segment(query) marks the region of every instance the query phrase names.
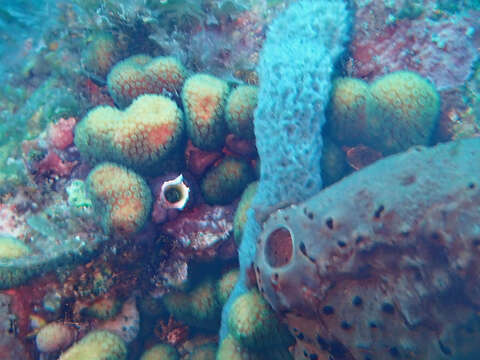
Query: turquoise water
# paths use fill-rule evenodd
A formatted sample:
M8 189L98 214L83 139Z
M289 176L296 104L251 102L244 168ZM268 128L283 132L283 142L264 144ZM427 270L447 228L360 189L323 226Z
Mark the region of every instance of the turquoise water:
M394 359L478 359L480 352L479 288L480 154L480 3L475 0L142 0L14 1L0 0L0 294L0 360L147 359L314 359L353 360Z

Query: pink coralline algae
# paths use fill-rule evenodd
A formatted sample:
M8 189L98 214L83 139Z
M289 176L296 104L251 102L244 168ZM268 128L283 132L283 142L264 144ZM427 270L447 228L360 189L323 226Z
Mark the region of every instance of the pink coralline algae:
M265 222L258 242L255 269L260 290L275 310L282 315L297 339L297 354L306 354L306 358L325 359L329 358L355 360L400 358L419 359L474 359L478 353L480 321L478 310L480 299L479 271L480 231L480 139L470 139L426 148L416 147L404 153L380 160L322 191L305 202L277 211Z
M203 174L206 170L222 157L221 153L217 151L208 151L202 150L194 146L189 139L185 152L185 155L187 167L190 172L195 175L199 176Z
M53 151L49 150L46 156L41 161L34 165L33 170L39 175L51 174L56 175L61 177L65 177L69 175L77 164L77 162L72 162L66 161L61 159L59 155Z
M73 144L74 135L73 134L73 130L76 123L76 118L71 117L67 119L62 118L55 124L51 124L48 130L48 141L51 146L58 150L64 150Z
M172 236L185 248L194 251L206 250L228 239L233 231L233 212L234 208L231 206L211 206L203 204L189 210L185 211L180 214L178 218L165 224L162 229L168 234Z
M478 35L474 32L478 21L468 17L459 17L453 16L449 19L434 21L429 19L405 20L400 20L393 24L387 25L379 31L361 31L362 18L367 15L365 11L359 11L357 23L359 28L356 32L351 47L352 54L354 61L353 76L372 80L379 76L398 70L407 70L416 71L433 82L439 91L456 87L464 83L471 75L472 67L478 56Z

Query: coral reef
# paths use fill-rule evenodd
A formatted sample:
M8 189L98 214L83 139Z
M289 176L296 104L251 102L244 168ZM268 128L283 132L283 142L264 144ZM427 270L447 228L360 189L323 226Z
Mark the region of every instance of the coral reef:
M227 100L225 112L225 116L228 128L229 131L242 138L253 140L255 138L253 125L254 111L257 105L258 97L258 86L240 85L232 91Z
M238 279L239 274L238 269L233 269L224 274L219 280L216 286L216 295L219 301L222 306L225 304L233 289Z
M336 80L333 90L327 133L334 139L341 144L350 146L365 145L386 155L406 150L413 145L428 145L432 143L434 132L440 115L440 97L436 90L431 83L414 72L406 71L398 71L380 77L369 86L366 82L353 78L341 78Z
M187 359L188 360L215 360L216 358L217 348L215 345L211 344L204 344L206 345L199 346L195 348L194 349Z
M58 360L78 360L82 359L101 360L125 360L127 357L127 350L123 340L119 337L107 331L93 331L76 343L60 356Z
M244 347L257 350L273 345L282 346L286 346L288 343L285 330L277 319L275 314L263 298L258 291L253 290L238 297L233 304L228 321L229 333Z
M480 136L479 0L132 0L127 2L107 0L24 0L0 7L1 58L0 119L0 358L7 360L100 359L108 360L162 358L186 359L357 360L409 358L444 360L477 359L480 328L478 312L478 143L468 139L433 148L418 147Z
M88 176L86 183L88 192L92 199L93 205L95 210L99 215L105 231L128 236L140 230L145 223L150 213L152 201L152 197L151 192L146 183L139 175L128 169L112 163L103 163L94 168Z
M478 189L479 177L480 139L470 139L426 148L419 147L398 155L387 157L333 185L306 201L273 213L264 224L258 245L255 267L260 291L277 312L281 313L297 337L297 345L308 354L319 357L346 356L355 359L411 355L424 359L471 358L477 340L462 342L457 335L467 323L476 323L477 284L473 275L478 267L476 248L478 213L475 209L480 201Z
M247 220L247 211L250 209L253 198L255 196L258 186L258 180L249 184L245 189L238 204L235 214L234 221L234 239L238 246L240 245L243 234L243 229Z
M325 187L326 187L338 181L346 175L348 174L349 170L346 154L342 148L334 142L325 136L324 139L324 145L322 150L321 161L322 170L321 171L322 181Z
M233 229L233 210L231 206L211 206L203 204L181 213L176 219L165 224L162 228L164 232L170 235L180 243L184 248L195 250L208 250L208 248L221 244L223 241L228 239Z
M382 1L376 0L365 6L361 6L357 12L357 19L351 49L355 61L354 76L371 79L398 70L408 70L417 72L426 77L440 90L450 89L460 85L471 75L472 66L478 57L478 52L475 48L477 41L474 28L478 27L478 21L473 13L462 16L455 15L447 19L433 19L423 16L417 19L401 19L397 21L392 18L391 10L385 7Z
M229 359L236 360L258 360L260 359L257 354L251 352L241 346L242 345L229 334L222 342L217 353L217 360L225 360Z
M178 360L179 356L175 348L167 344L159 344L154 346L150 349L145 352L140 358L140 360L155 360L159 359L166 360Z
M186 117L186 125L187 133L193 144L203 150L217 150L222 147L227 129L224 117L224 108L229 90L228 83L218 78L205 74L196 74L187 79L182 90L182 100Z
M102 297L97 299L89 306L85 309L84 314L91 317L103 320L109 319L117 315L120 310L122 304L117 298L109 297Z
M208 278L201 282L188 292L173 291L164 297L165 305L168 311L173 317L186 323L186 324L204 329L217 330L219 325L221 310L220 304L217 298L215 287L213 280Z
M17 333L17 330L15 322L15 314L12 308L13 297L6 294L0 294L0 352L4 358L8 360L19 359L28 359L29 356L25 347L22 343L21 340L16 337Z
M230 203L244 191L248 184L254 180L254 175L253 170L247 162L230 157L225 157L218 165L214 167L205 174L200 185L203 197L208 204L217 205L225 205Z
M432 140L433 133L440 111L440 98L432 84L414 73L405 71L399 71L381 77L372 84L370 90L373 102L374 132L378 142L378 146L371 146L385 154L390 154L405 150L414 145L429 145Z
M75 144L84 158L94 164L102 161L115 161L141 172L158 173L163 171L173 164L169 158L175 151L179 151L183 142L183 132L184 128L182 112L172 100L160 95L143 95L135 100L129 107L122 112L115 108L103 106L97 107L90 111L87 115L77 126L75 130Z
M118 59L120 50L117 46L118 42L110 33L100 33L96 34L93 34L90 43L86 46L81 55L81 61L82 67L89 77L93 78L99 81L105 82L106 78L112 67Z
M132 342L137 336L139 332L140 325L140 321L139 314L136 303L136 299L133 297L125 301L120 311L114 318L101 322L95 329L107 330L123 339L127 344Z
M58 150L64 150L73 144L74 137L73 130L76 124L76 119L72 117L68 118L69 119L60 118L57 123L51 124L48 130L48 141L51 146Z
M181 63L176 59L172 57L162 57L152 58L147 55L135 55L115 65L109 74L107 79L109 92L117 105L123 108L131 104L134 99L143 94L159 94L171 97L178 97L182 88L186 75L186 71Z
M263 47L258 70L260 83L254 126L257 147L260 159L260 178L257 192L252 202L252 206L257 208L256 213L252 211L248 213L241 245L239 250L240 272L239 280L229 300L223 310L221 334L222 340L228 333L226 325L230 308L236 297L246 292L246 272L253 260L255 253L255 240L260 231L257 219L261 219L267 209L304 200L320 190L322 186L319 154L322 148L321 129L325 121L324 111L327 105L331 86L330 81L334 64L344 49L344 43L348 40L349 24L349 16L344 1L335 1L303 0L292 4L271 24Z
M329 116L326 126L326 130L331 138L340 143L351 146L361 144L367 144L371 143L370 136L370 131L375 130L369 122L372 122L373 104L370 88L368 83L360 79L352 78L338 78L333 82L332 93L329 108Z

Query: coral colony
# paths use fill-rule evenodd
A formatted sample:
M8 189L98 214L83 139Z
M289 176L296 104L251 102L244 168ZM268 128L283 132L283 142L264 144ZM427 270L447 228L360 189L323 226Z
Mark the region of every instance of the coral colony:
M480 358L480 64L480 2L476 0L214 0L44 1L23 9L13 2L0 5L1 64L0 115L0 360L395 360L475 360Z

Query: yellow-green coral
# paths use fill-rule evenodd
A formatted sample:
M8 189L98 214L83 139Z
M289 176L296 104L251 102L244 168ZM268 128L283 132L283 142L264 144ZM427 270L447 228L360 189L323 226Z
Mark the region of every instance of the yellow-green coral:
M237 245L240 245L243 234L243 228L246 222L247 216L247 212L251 205L253 198L256 193L258 185L258 180L248 185L242 194L241 199L238 205L235 213L234 222L234 239Z
M223 205L231 203L236 197L240 196L248 184L254 180L254 174L253 170L249 164L241 160L231 157L226 157L218 165L207 172L202 180L201 187L202 194L206 202L210 204L218 204Z
M374 104L374 117L378 130L377 137L379 150L385 154L389 154L405 150L414 145L426 145L430 144L440 111L440 97L433 84L416 73L408 71L398 71L384 76L373 83L370 88Z
M242 138L253 140L255 136L254 133L253 121L254 115L254 111L257 105L258 95L258 86L240 85L232 91L228 98L226 107L225 116L229 131Z
M93 331L88 334L78 342L76 343L60 356L58 360L125 360L127 357L127 349L125 343L119 336L107 331Z
M155 174L171 169L181 150L184 143L184 124L182 111L178 107L175 102L163 96L149 94L138 97L128 108L123 111L107 106L100 106L93 109L78 123L75 129L75 144L83 158L93 164L103 161L112 161L129 167L142 173Z
M105 231L125 235L129 235L141 229L145 222L150 212L152 200L152 196L149 188L144 179L134 172L122 166L112 163L104 163L95 167L89 174L86 182L88 192L93 201L94 208L102 220Z
M221 308L217 298L214 284L211 279L206 279L195 286L192 290L188 292L172 291L164 296L164 304L170 314L177 319L183 321L192 326L210 329L215 329L219 326Z
M285 326L278 321L275 314L268 304L263 298L259 292L255 290L251 290L237 298L233 304L228 319L228 326L230 334L243 346L252 349L264 348L276 344L282 344L287 345L289 340Z
M237 281L239 274L238 269L233 269L223 275L218 281L216 285L216 292L217 298L221 305L223 306L226 302Z
M195 347L191 353L188 357L187 360L214 360L216 359L217 347L213 344L206 344L199 346Z
M187 133L193 144L198 147L205 150L216 150L221 148L223 144L227 129L224 117L224 110L229 88L226 82L218 78L205 74L195 74L186 80L182 92L182 100L186 118L186 125Z
M231 335L228 335L222 342L219 347L217 354L216 360L261 360L261 358L255 353L242 346L242 344Z
M166 344L157 344L148 350L144 352L140 358L140 360L178 360L179 356L177 351L173 346Z
M7 235L0 235L0 260L5 260L14 259L28 255L31 251L29 247L21 241L11 236Z

